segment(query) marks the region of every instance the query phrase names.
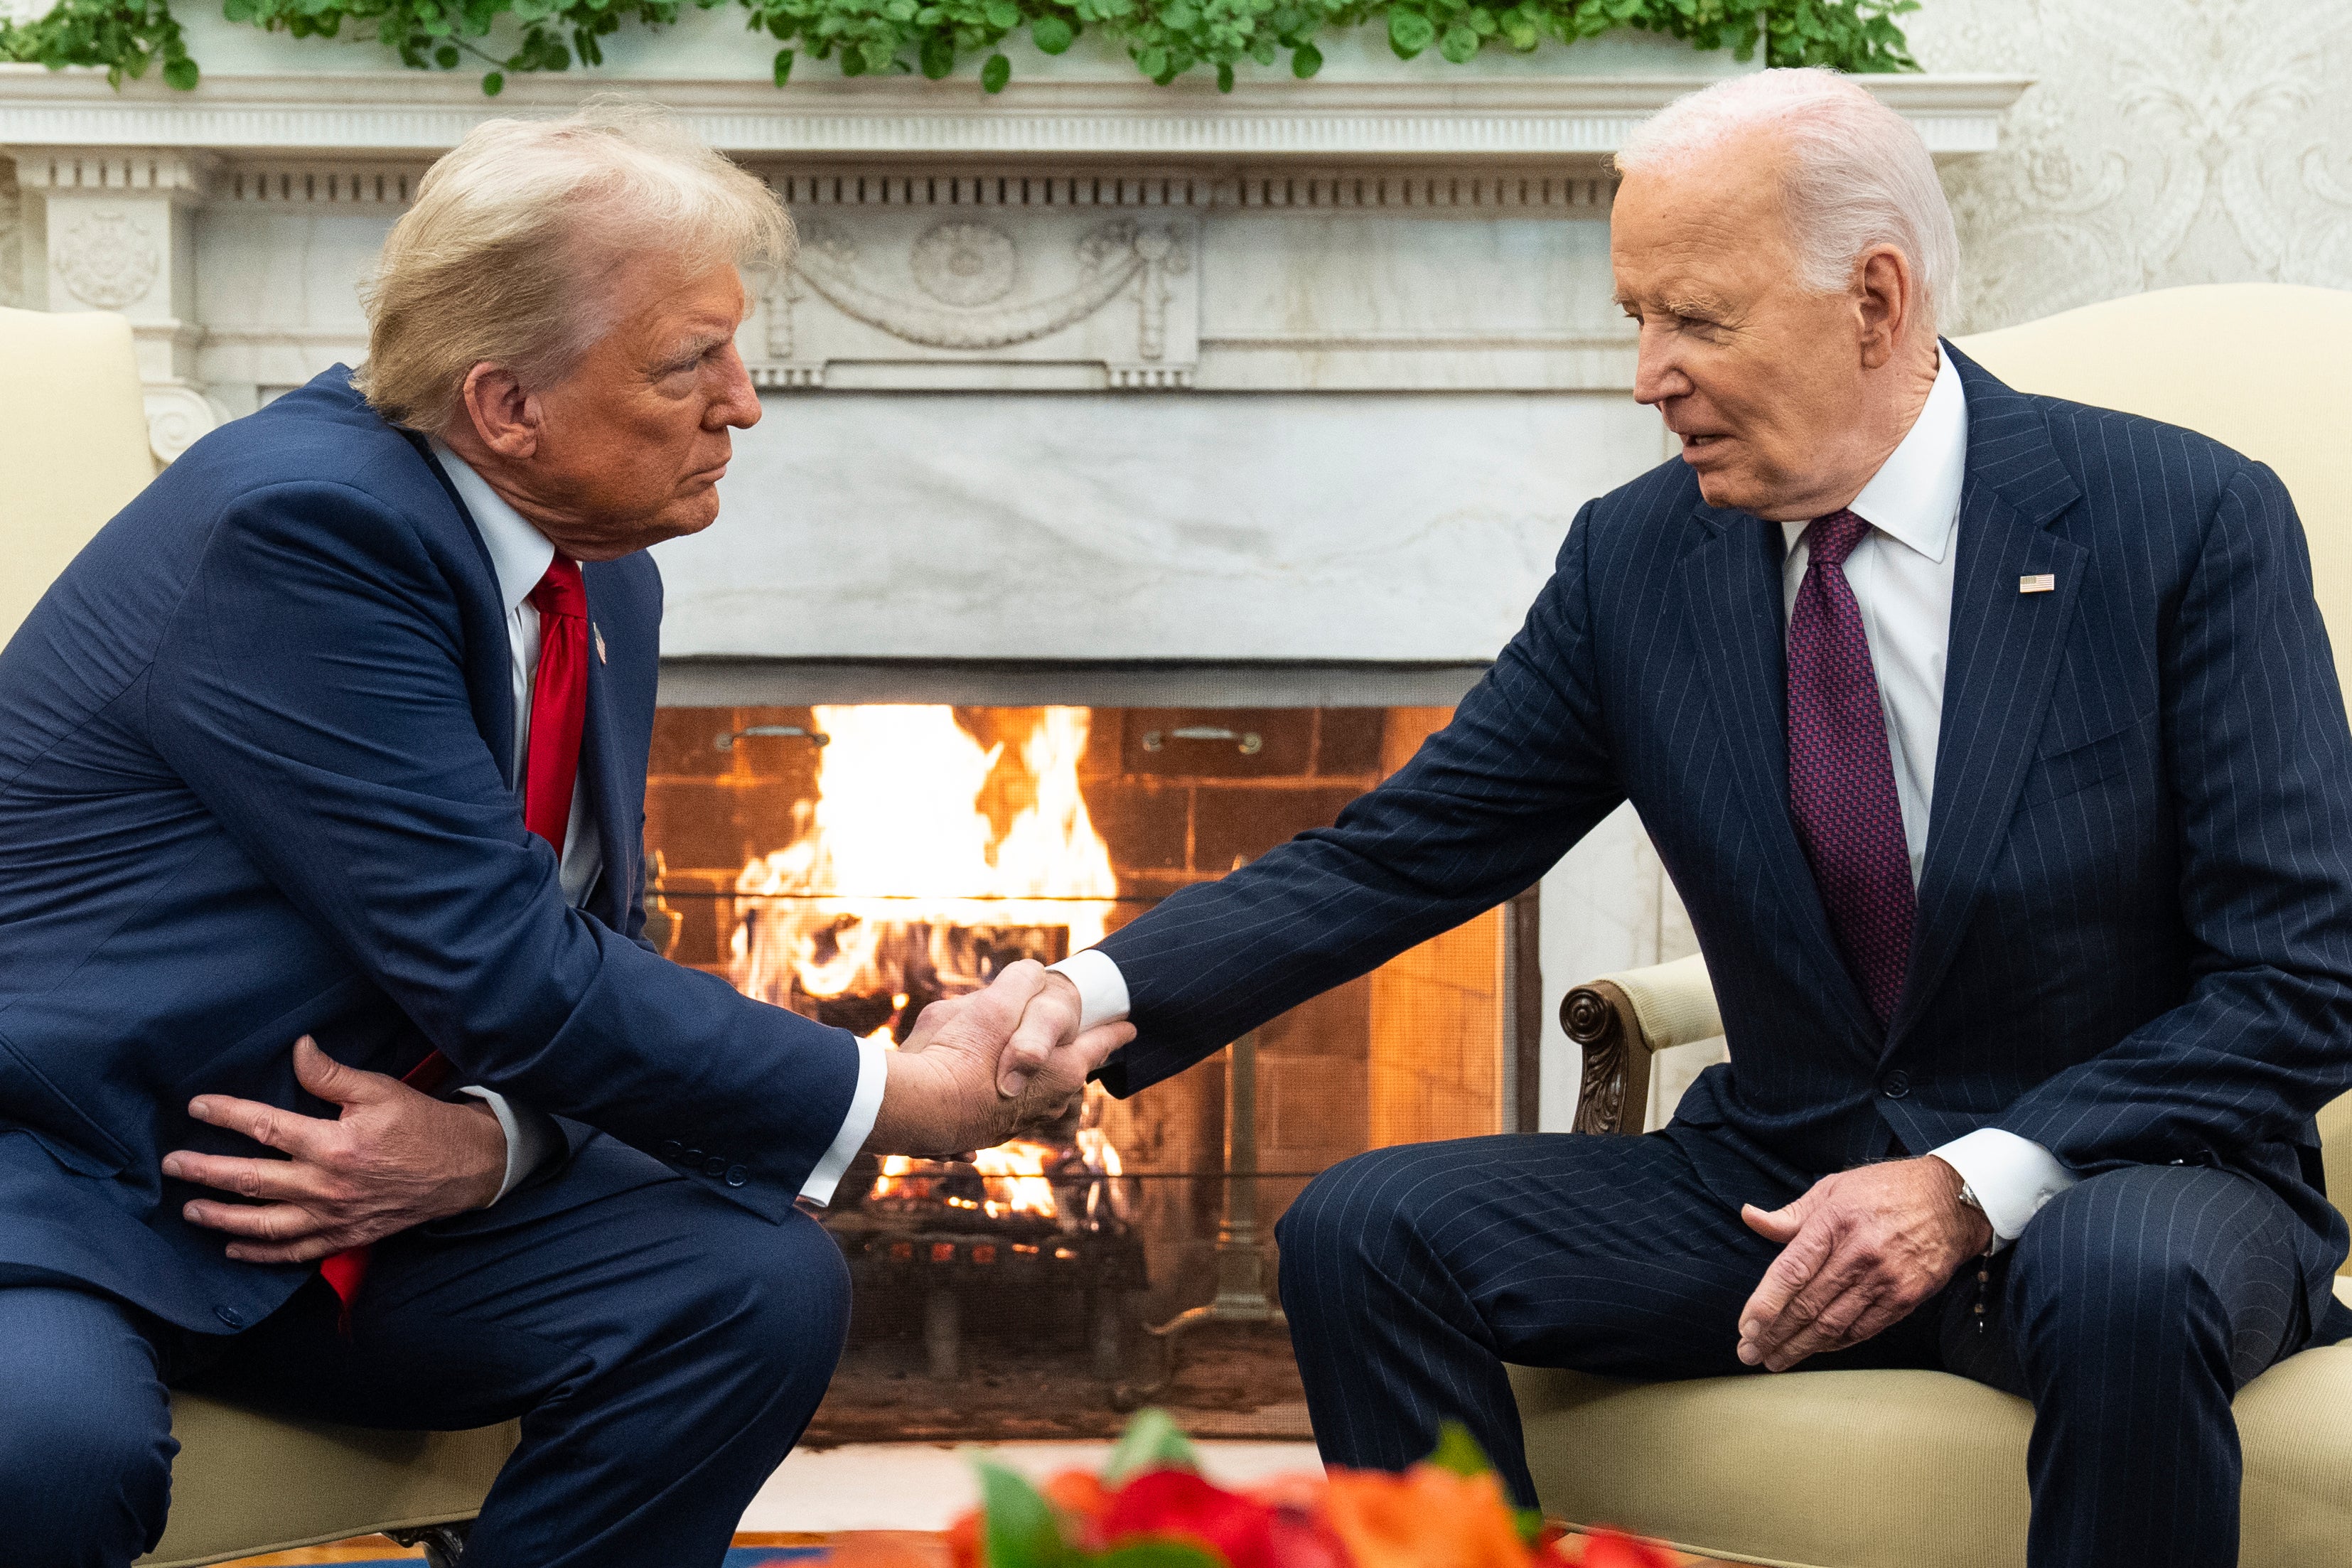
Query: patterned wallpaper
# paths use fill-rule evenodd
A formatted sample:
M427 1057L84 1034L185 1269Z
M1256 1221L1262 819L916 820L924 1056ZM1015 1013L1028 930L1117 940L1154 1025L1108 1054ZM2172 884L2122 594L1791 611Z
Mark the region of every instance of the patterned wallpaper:
M1998 153L1948 168L1945 181L1959 221L1966 276L1957 331L1986 330L2149 289L2211 281L2274 280L2352 289L2352 5L2296 0L1933 0L1904 20L1920 61L1929 71L2022 74L2038 81L2009 116Z

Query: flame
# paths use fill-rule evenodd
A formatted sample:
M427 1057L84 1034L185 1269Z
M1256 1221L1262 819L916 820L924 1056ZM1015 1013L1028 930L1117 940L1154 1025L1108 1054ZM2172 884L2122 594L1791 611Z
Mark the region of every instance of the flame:
M1000 837L980 801L1006 759L1003 745L982 747L944 706L837 706L814 709L814 727L830 738L820 755L816 800L798 809L791 844L749 861L739 877L730 980L750 996L807 1012L837 998L887 1000L890 1016L864 1037L895 1048L916 1000L977 990L1025 934L1062 930L1071 952L1100 941L1118 887L1108 847L1093 828L1077 779L1091 718L1086 708L1044 708L1018 751L1016 773L998 781L1002 795L1025 803ZM1022 1139L976 1154L969 1163L887 1155L868 1198L1053 1220L1064 1226L1128 1214L1118 1154L1099 1128L1101 1092L1092 1089L1072 1149Z
M1010 927L1066 928L1070 952L1099 942L1118 887L1108 847L1092 826L1076 776L1090 727L1086 708L1045 708L1021 749L1019 762L1033 796L1000 838L977 803L1003 757L1003 745L982 748L945 707L861 705L814 709L814 726L832 739L821 756L817 799L801 816L793 844L748 862L740 876L730 980L749 994L788 1006L794 990L810 998L889 994L904 1008L910 965L931 973L946 991L973 989L990 979L974 931Z

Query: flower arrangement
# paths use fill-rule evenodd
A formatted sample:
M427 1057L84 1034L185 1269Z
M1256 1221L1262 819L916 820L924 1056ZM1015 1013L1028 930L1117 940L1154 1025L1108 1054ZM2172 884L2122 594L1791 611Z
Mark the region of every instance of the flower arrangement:
M1546 1526L1538 1513L1513 1509L1486 1456L1462 1427L1449 1425L1434 1455L1402 1474L1334 1469L1324 1477L1293 1476L1234 1491L1203 1479L1192 1447L1164 1412L1146 1410L1132 1420L1103 1474L1066 1470L1038 1487L1000 1464L978 1462L982 1504L956 1522L946 1540L952 1568L1673 1568L1674 1558L1650 1543L1602 1530L1573 1542ZM835 1552L835 1568L937 1568L938 1553L902 1538Z

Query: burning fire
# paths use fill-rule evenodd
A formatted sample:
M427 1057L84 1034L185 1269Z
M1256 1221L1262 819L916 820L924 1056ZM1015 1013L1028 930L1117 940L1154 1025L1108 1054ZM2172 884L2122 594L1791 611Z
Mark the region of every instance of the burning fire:
M1022 957L1056 958L1100 941L1118 885L1107 846L1092 827L1076 772L1088 738L1086 708L1045 708L1023 744L1005 795L1030 799L999 837L980 802L1005 757L1003 745L982 747L944 706L842 706L814 709L814 728L830 738L821 755L815 801L798 809L793 843L748 863L738 879L730 981L747 995L842 1022L894 1047L927 1002L983 987L1004 963ZM998 1219L1019 1215L1070 1225L1126 1216L1119 1156L1099 1127L1101 1094L1091 1090L1072 1145L1018 1140L979 1152L967 1163L887 1156L868 1198L887 1204L939 1205Z
M748 863L739 879L731 981L747 994L788 1007L801 998L886 995L898 999L886 1038L897 1039L910 992L950 994L980 987L992 978L1002 945L978 934L1021 927L1066 931L1066 952L1099 942L1118 885L1107 847L1092 827L1076 778L1090 717L1084 708L1046 708L1021 749L1020 764L1034 796L999 839L978 800L1003 759L1003 745L982 748L944 706L817 707L814 727L831 738L821 757L816 802L803 809L793 843Z

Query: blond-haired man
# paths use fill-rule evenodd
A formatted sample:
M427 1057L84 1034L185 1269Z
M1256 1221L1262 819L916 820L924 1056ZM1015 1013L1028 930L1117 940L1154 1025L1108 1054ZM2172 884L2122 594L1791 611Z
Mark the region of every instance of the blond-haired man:
M643 794L655 698L661 585L644 547L711 524L732 431L761 416L732 338L746 311L742 268L782 263L791 228L771 193L655 113L614 106L552 123L490 122L435 167L391 237L371 294L372 354L361 376L339 368L195 447L96 537L0 658L0 1554L48 1568L121 1568L154 1544L167 1518L171 1385L357 1425L458 1428L521 1416L524 1439L490 1496L465 1560L477 1568L718 1564L749 1497L794 1442L828 1382L846 1325L847 1279L835 1245L796 1204L824 1201L858 1150L940 1152L986 1144L1068 1097L1113 1037L1017 1065L999 1058L1038 967L1015 965L990 990L927 1011L907 1052L887 1053L664 962L641 942Z

